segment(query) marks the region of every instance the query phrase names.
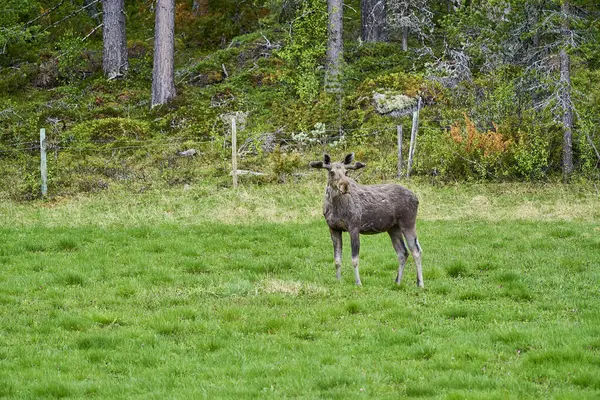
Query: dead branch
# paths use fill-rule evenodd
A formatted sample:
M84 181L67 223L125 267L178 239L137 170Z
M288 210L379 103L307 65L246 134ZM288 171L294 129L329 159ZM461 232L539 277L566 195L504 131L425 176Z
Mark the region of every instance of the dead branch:
M44 32L49 29L59 24L75 15L76 15L82 11L83 11L101 1L99 0L94 0L94 1L74 11L68 15L64 17L58 21L48 26L41 31Z
M24 24L24 28L28 27L36 21L48 15L53 12L57 9L63 4L65 0L61 0L57 5L40 15L32 20L29 21Z
M89 32L85 37L80 40L83 41L84 41L96 32L99 28L103 27L103 23L102 23L96 27Z

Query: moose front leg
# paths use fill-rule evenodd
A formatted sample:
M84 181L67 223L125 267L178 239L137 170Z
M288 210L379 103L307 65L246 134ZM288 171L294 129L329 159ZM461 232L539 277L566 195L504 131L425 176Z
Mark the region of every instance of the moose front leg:
M404 243L403 235L401 229L396 226L389 230L388 233L391 239L394 248L397 254L399 264L397 276L395 282L398 285L400 285L402 279L403 273L407 259L409 254Z
M341 274L342 252L342 232L330 228L330 232L334 250L334 259L336 270L336 276L338 280L341 280Z
M351 242L352 262L354 270L355 276L355 282L357 286L362 286L359 273L359 261L360 239L360 235L358 230L351 230L349 233Z

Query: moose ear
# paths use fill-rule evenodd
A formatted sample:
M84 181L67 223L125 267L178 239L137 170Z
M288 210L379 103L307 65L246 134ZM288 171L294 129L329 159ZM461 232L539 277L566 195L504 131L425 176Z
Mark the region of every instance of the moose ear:
M313 161L308 165L313 168L323 168L323 161Z
M360 162L357 162L353 165L346 166L346 169L351 170L356 170L365 167L366 165Z
M329 155L328 154L324 154L323 159L323 164L327 165L331 164L331 159Z
M343 164L347 166L352 164L354 160L354 153L351 153L346 155L343 161Z

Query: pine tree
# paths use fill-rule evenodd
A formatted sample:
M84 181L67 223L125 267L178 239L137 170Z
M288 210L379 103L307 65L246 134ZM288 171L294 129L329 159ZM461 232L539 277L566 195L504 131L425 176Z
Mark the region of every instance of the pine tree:
M176 91L174 83L174 30L175 0L157 0L156 6L155 29L154 56L154 62L152 82L152 99L151 103L152 107L158 105L165 104L176 95Z

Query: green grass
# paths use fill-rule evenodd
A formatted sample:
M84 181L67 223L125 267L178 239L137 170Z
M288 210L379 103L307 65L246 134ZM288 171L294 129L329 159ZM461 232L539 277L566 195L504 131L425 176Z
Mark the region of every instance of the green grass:
M419 222L419 239L424 251L425 290L418 290L411 258L401 287L393 285L397 267L388 236L363 236L361 251L362 289L354 286L346 235L342 283L336 281L328 230L319 216L320 191L305 187L288 198L291 185L209 193L174 195L66 199L49 203L3 205L4 221L0 236L0 397L15 398L390 398L533 398L590 399L600 397L600 227L594 217L557 220L503 216L504 210L480 219L456 212L454 219L428 210ZM224 220L223 199L230 199L227 204L251 205L261 198L269 209L260 215ZM450 200L454 190L422 187L420 192ZM443 210L463 207L463 200L440 204ZM314 204L318 209L303 219L294 210L311 210ZM201 210L214 212L194 220ZM245 215L245 211L232 209L230 214ZM432 207L421 194L423 207ZM527 201L537 204L534 192Z

